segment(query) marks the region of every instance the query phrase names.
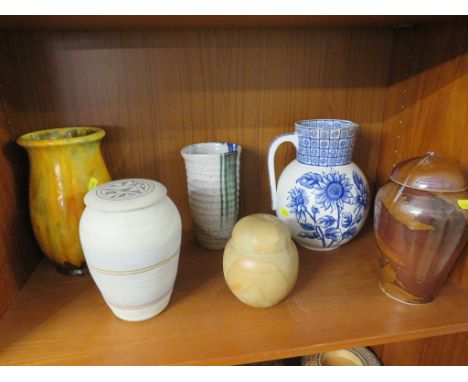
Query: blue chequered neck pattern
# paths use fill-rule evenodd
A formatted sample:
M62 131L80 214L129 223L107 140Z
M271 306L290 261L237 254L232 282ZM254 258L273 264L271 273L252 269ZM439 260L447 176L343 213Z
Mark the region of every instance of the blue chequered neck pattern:
M297 160L303 164L326 167L344 165L349 164L352 160L352 155L357 125L349 121L333 120L309 120L296 123L296 133L298 136Z

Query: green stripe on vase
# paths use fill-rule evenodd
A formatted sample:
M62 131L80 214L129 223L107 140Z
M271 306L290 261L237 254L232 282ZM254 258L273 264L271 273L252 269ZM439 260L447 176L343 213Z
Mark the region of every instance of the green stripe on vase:
M220 158L220 204L221 202L220 211L221 215L220 224L221 228L223 226L224 208L224 191L223 187L224 173L224 155L221 155Z
M225 223L232 224L232 222L227 221L236 213L237 207L237 159L238 153L234 152L227 155L222 155L220 165L220 178L221 200L221 226L223 227Z

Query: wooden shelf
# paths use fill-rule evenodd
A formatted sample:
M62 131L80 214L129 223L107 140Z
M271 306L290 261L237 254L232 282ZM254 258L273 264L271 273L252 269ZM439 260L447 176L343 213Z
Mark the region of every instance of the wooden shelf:
M378 286L378 272L375 254L376 250L372 229L368 227L354 241L333 252L320 254L300 249L300 274L295 289L283 302L269 309L255 309L242 304L228 290L222 274L222 251L205 251L197 246L188 234L183 241L180 267L171 303L161 315L142 323L130 323L119 320L108 309L90 277L72 278L59 275L48 262L43 260L0 321L0 364L54 365L139 364L147 365L166 364L238 364L271 359L297 356L335 349L393 342L460 332L468 330L468 293L449 281L433 303L419 306L404 305L385 296Z
M270 28L336 28L359 27L387 27L418 24L432 22L446 21L449 16L420 16L416 15L408 16L395 15L365 16L232 16L160 16L155 15L151 16L0 16L0 30L28 30L32 31L41 30L113 30L150 29L236 29L240 28L247 29Z

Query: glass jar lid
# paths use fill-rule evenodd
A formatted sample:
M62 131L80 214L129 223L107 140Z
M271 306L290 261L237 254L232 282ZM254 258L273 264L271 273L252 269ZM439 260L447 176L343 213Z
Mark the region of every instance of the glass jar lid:
M85 196L84 201L87 207L101 211L110 212L116 212L129 211L144 208L159 201L166 196L167 190L165 186L158 182L147 179L132 178L134 179L124 179L112 181L101 185L91 190Z
M390 177L392 181L405 186L421 190L425 190L435 192L460 192L468 189L468 179L462 169L455 163L445 158L442 158L433 152L428 152L426 155L405 160L399 163L393 170Z

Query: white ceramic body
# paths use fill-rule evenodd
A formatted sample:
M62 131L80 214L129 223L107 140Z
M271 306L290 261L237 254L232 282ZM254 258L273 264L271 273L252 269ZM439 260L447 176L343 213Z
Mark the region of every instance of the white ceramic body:
M237 145L218 142L210 142L191 145L184 148L181 153L185 161L189 202L197 241L204 247L208 249L223 249L231 235L233 227L237 220L240 183L240 161L241 147Z
M346 243L357 235L364 224L369 211L369 188L364 174L351 160L354 143L358 126L351 121L337 120L306 120L295 123L296 132L284 134L275 138L270 146L268 154L268 167L273 209L279 218L288 225L293 239L300 245L309 249L321 251L332 250ZM281 144L291 142L296 147L297 157L283 171L276 186L274 159L276 151Z
M141 321L159 314L168 304L173 288L177 272L182 228L180 215L176 207L166 195L159 201L144 208L129 211L105 212L86 207L80 222L80 237L85 257L91 274L106 302L116 316L126 321Z
M296 181L305 174L310 173L328 174L333 171L346 175L352 187L351 193L355 191L356 185L353 179L353 172L356 172L364 182L365 187L368 188L367 182L363 173L356 164L352 162L346 165L334 167L323 167L307 165L301 163L294 159L283 171L279 179L277 189L277 205L276 214L283 222L287 224L290 230L292 238L300 245L309 249L320 251L332 250L348 242L360 231L364 224L368 213L368 207L358 211L362 216L357 223L353 225L355 232L351 236L343 238L334 242L326 237L324 238L325 244L318 238L301 237L301 232L306 232L300 224L289 206L291 202L290 197L290 190L301 188L307 194L309 211L312 206L316 206L319 210L315 216L316 222L328 215L337 218L336 211L326 210L318 206L317 199L312 190L303 187ZM344 212L350 214L353 220L359 217L355 211L356 205L344 203L341 213L341 221ZM343 232L347 232L341 225L337 228ZM337 222L330 226L335 227ZM309 223L311 218L307 216ZM327 229L321 229L324 233Z

